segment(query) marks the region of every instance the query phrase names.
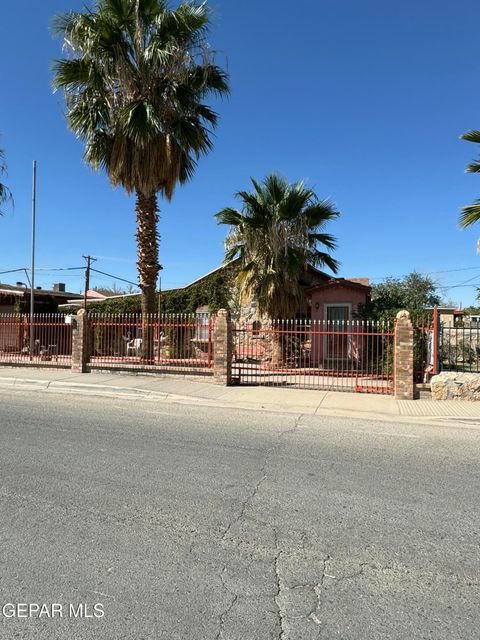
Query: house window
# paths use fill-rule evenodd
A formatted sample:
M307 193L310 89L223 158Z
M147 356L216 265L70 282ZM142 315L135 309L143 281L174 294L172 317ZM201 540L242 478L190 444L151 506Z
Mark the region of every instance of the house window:
M325 310L324 319L328 321L349 321L351 317L351 304L325 304Z

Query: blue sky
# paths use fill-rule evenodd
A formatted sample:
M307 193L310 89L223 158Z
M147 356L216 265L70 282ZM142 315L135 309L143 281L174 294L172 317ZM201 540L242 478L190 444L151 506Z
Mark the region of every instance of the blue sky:
M331 197L343 215L329 229L338 239L342 276L379 278L406 274L414 269L431 274L444 289L445 296L465 306L475 300L475 283L480 284L480 257L475 253L480 226L466 231L458 229L458 208L480 196L480 177L463 173L465 165L477 153L474 145L459 140L460 133L480 126L480 62L477 49L480 8L476 0L460 0L456 2L359 0L212 0L215 22L210 38L231 75L231 98L215 106L221 115L214 151L201 162L192 184L178 189L172 203L161 202L161 257L164 289L185 284L222 263L226 228L217 226L212 215L222 207L234 204L233 193L248 186L249 176L260 178L275 169L293 180L307 178L321 197ZM97 268L136 281L133 202L119 189L113 190L105 175L93 173L82 161L82 146L66 128L62 95L51 92L50 59L61 56L61 43L53 38L48 28L54 13L82 7L78 0L31 0L27 3L6 3L2 10L0 73L3 88L0 103L0 131L9 166L8 183L15 195L16 209L0 221L0 271L30 265L31 162L38 161L38 226L37 265L44 269L81 266L86 253L99 257ZM55 281L65 281L72 292L82 289L82 275L44 271L37 273L38 284L48 287ZM94 277L93 285L111 285L112 277ZM24 278L0 276L5 283Z

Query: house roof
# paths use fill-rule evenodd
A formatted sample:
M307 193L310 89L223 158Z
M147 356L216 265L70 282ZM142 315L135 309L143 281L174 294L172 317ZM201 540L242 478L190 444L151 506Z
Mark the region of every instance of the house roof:
M95 299L102 300L106 298L107 297L106 295L94 290L87 290L87 299Z
M193 281L189 283L183 287L179 287L179 289L185 289L198 283L212 275L222 270L239 262L241 258L237 258L223 264ZM312 273L325 279L331 279L332 276L330 276L312 265L307 265L307 270Z
M80 294L60 291L49 290L41 288L43 289L34 289L34 296L39 297L46 296L65 299L67 298L76 299L81 299L84 297ZM1 283L0 286L0 295L4 296L8 295L12 296L23 297L30 294L30 288L5 284Z
M456 315L463 315L465 311L456 308L456 307L437 306L438 313L439 312L445 314L450 313ZM434 307L425 307L426 312L427 311L432 311L436 308Z
M92 290L87 290L87 302L101 302L107 299L107 296L99 292ZM65 304L58 305L62 309L72 306L80 307L83 306L84 295L80 295L72 299L68 299Z
M333 277L326 282L311 286L307 289L307 293L312 293L318 290L327 288L340 287L359 290L367 292L371 292L371 287L358 281L359 280L367 280L365 279L361 279L351 280L343 278L339 278Z
M14 288L10 285L0 284L0 295L6 296L5 295L13 296L22 297L26 294L24 289L20 290L21 289Z
M307 268L308 273L313 274L326 282L311 286L307 290L313 289L324 286L333 286L334 283L341 283L346 286L370 291L367 278L363 278L347 280L343 278L336 278L324 272L309 264ZM241 258L237 258L223 264L203 275L181 287L170 288L162 290L162 294L172 291L181 291L198 284L209 277L239 262ZM111 296L107 296L104 300L109 300L120 299L139 296L140 292L135 293L121 294ZM99 300L87 299L87 303L101 302Z

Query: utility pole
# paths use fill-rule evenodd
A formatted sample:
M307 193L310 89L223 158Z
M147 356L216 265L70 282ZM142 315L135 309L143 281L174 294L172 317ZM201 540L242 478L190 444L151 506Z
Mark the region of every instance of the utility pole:
M158 313L160 317L161 315L161 303L162 285L161 270L162 272L163 268L160 264L159 266L159 270L158 289Z
M34 328L34 298L35 276L35 245L36 223L36 168L37 170L36 159L33 163L32 190L32 236L31 259L30 299L30 321L29 348L30 360L33 360L34 350L35 333Z
M87 293L90 287L90 279L91 263L97 260L90 255L82 257L87 261L85 272L85 279L84 302L84 308L86 311L87 305Z

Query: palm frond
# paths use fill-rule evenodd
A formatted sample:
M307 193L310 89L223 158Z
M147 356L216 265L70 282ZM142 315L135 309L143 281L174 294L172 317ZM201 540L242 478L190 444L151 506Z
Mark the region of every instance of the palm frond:
M476 143L480 143L480 130L471 130L461 135L461 139L472 142Z
M220 211L213 216L217 219L219 224L224 224L232 226L237 226L241 224L243 220L242 212L232 208L225 208Z
M474 224L480 222L480 200L476 200L475 202L462 208L459 222L461 228L465 228Z
M467 165L466 170L467 173L476 173L480 172L480 160L477 160Z

